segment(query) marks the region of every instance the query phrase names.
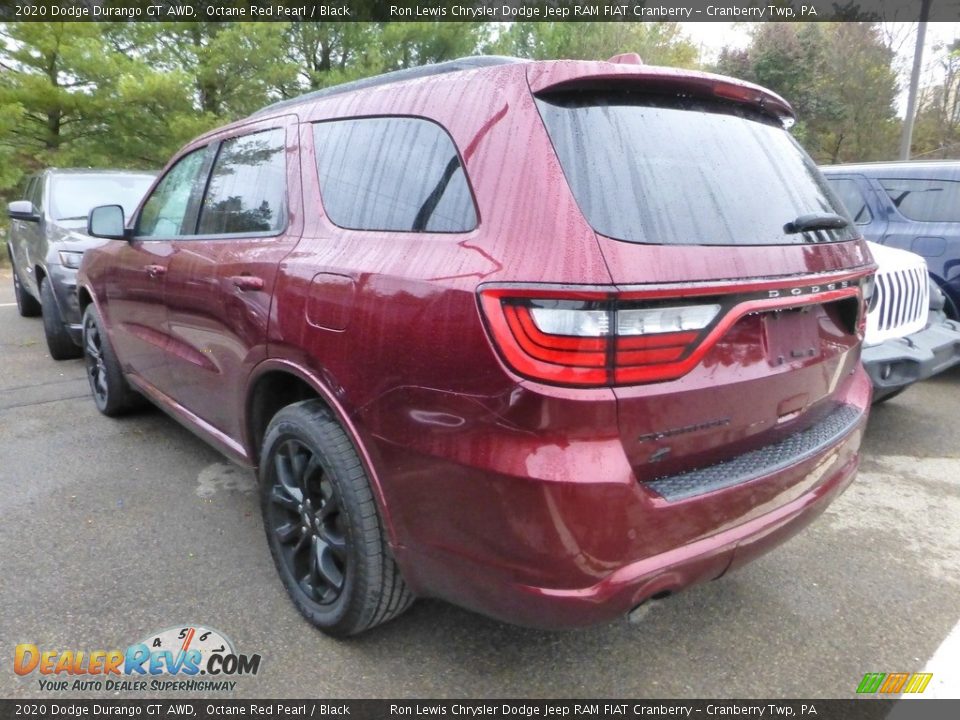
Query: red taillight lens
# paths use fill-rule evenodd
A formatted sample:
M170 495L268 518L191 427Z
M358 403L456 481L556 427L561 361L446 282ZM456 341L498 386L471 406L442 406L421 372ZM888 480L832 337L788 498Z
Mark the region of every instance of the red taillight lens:
M602 326L608 319L607 302L520 299L495 297L482 294L484 309L498 346L509 364L520 373L533 378L555 383L588 386L605 385L608 380L609 326Z
M577 299L532 296L518 297L494 290L481 292L481 304L497 345L507 362L518 372L534 379L555 383L582 386L601 386L616 383L644 382L667 379L683 373L675 366L689 351L720 311L720 305L708 303L639 308L636 303L620 303L612 294L596 293Z
M805 286L788 279L763 280L736 286L730 284L650 288L591 288L536 286L482 287L479 296L483 315L495 345L506 363L520 375L542 382L568 386L593 387L659 382L678 378L691 371L723 334L745 314L817 304L837 308L850 335L863 334L856 314L869 287L870 268L810 278ZM844 310L852 305L853 315Z

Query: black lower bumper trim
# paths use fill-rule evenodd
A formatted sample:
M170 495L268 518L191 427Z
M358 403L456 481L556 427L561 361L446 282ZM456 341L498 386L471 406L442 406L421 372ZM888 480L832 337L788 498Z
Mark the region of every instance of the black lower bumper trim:
M825 418L810 428L797 432L776 443L746 453L726 462L649 481L644 485L670 501L677 501L740 484L781 470L811 457L833 445L849 433L861 418L863 413L859 408L851 405L842 405Z

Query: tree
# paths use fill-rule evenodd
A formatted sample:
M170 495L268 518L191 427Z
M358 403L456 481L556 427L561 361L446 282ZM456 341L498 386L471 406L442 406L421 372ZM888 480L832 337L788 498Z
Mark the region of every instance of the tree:
M361 77L375 74L383 65L376 39L380 30L378 25L371 23L353 23L319 22L315 23L291 23L286 31L287 59L295 69L295 76L289 85L282 85L278 89L284 97L292 97L304 91L314 90Z
M477 53L482 44L488 40L489 28L483 23L435 22L395 22L384 23L377 39L383 61L382 71L395 70L441 62Z
M954 40L951 44L934 48L941 73L942 80L923 89L920 97L913 146L915 156L950 158L960 157L960 40Z
M838 23L767 23L757 26L745 53L727 49L720 54L716 70L758 83L785 97L795 107L799 120L794 132L806 149L818 162L827 163L887 159L895 156L898 124L895 108L897 85L893 52L884 41L879 23L861 22Z
M682 33L680 23L649 23L556 22L517 22L488 47L496 53L535 59L554 59L563 58L597 60L605 60L614 55L627 52L636 52L647 64L680 67L695 67L698 49Z
M0 79L0 107L20 107L18 122L8 127L2 143L15 157L32 158L35 166L53 158L64 145L96 130L91 127L104 93L103 87L109 84L108 69L101 63L101 28L86 23L74 25L61 22L47 23L13 23L0 27L0 66L4 71Z
M297 68L287 57L288 23L225 23L198 21L185 23L162 23L140 24L133 30L139 38L138 54L151 68L178 73L189 79L193 101L199 112L223 119L232 119L242 117L281 97L279 89L294 85Z

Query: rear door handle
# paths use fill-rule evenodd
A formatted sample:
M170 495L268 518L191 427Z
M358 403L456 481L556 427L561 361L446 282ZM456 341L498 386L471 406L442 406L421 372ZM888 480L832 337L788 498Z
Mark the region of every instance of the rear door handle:
M143 267L149 277L154 278L160 277L166 274L167 270L166 266L153 264L150 264Z
M247 291L262 290L264 286L264 282L261 277L249 275L239 275L237 276L232 276L230 280L236 288L242 291Z

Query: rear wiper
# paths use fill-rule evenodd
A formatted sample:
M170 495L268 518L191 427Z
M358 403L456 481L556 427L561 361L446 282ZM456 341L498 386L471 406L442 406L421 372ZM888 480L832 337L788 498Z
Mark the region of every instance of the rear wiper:
M792 234L816 230L839 229L849 226L849 220L842 216L832 213L809 213L798 217L794 220L785 224L783 228L784 232L788 234Z

